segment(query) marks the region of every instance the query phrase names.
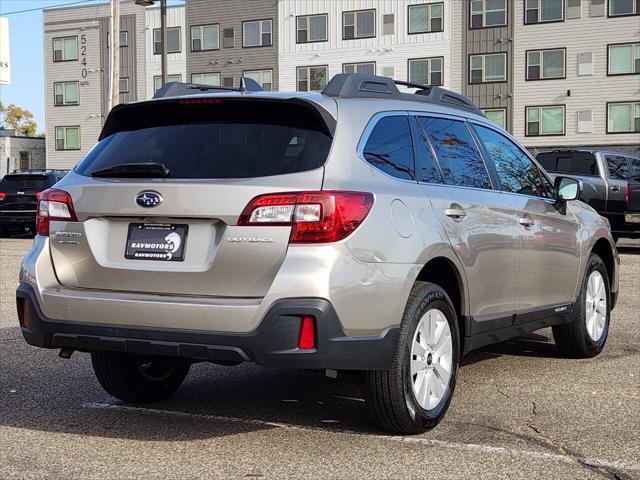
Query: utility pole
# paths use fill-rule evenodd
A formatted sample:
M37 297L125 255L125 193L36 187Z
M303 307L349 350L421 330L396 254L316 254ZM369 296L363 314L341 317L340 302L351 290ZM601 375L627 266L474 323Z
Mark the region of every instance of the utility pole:
M109 110L119 104L119 91L120 69L120 0L111 0L111 16L110 21L111 25L110 40L111 55L110 58L111 74L110 87Z
M161 56L161 67L162 85L165 85L167 82L167 40L166 17L166 0L161 0L160 6L161 24L162 49Z

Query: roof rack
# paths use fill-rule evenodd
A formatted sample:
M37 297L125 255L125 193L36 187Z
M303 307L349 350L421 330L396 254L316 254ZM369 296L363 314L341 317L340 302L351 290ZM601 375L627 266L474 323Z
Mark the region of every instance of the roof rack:
M36 168L32 169L15 169L8 174L38 174L49 173L64 172L68 172L68 170L58 169L39 169Z
M483 116L483 112L470 100L464 96L441 87L401 81L386 77L363 74L353 73L349 74L337 74L329 82L322 92L324 95L341 98L381 98L414 101L429 103L465 110ZM400 92L397 85L418 89L414 94Z
M170 82L163 85L153 97L154 99L168 97L195 95L207 92L252 92L263 91L263 87L251 78L241 77L239 88L233 87L217 86L177 82Z

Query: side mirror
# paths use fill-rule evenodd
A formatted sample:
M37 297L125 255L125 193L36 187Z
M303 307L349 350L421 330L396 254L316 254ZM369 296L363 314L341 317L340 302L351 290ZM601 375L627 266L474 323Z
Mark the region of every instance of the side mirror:
M579 198L581 194L581 182L573 178L567 177L559 176L555 178L554 184L556 195L556 199L566 202L566 201L575 200Z

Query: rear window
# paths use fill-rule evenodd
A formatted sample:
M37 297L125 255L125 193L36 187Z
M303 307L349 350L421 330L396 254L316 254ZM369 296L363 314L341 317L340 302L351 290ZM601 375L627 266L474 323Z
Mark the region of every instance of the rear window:
M594 154L589 152L548 152L539 154L536 158L548 172L567 173L576 175L593 176L598 176L598 169L596 159Z
M48 188L50 184L48 175L16 175L10 174L4 176L0 182L0 185L9 188L19 189L24 188L42 190Z
M177 101L152 103L120 110L105 127L109 134L99 142L76 167L78 173L86 175L118 165L151 162L164 164L170 171L168 178L194 179L201 178L247 178L297 173L321 167L327 159L332 139L320 115L311 107L289 102L210 100L218 103L200 104L188 99Z

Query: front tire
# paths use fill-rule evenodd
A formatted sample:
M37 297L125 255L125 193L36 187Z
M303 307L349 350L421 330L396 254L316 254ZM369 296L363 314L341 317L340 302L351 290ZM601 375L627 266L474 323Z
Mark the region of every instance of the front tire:
M591 254L587 263L580 293L574 307L573 321L568 324L554 326L552 330L556 345L564 355L575 358L589 358L594 357L600 353L604 347L608 336L611 300L609 280L605 264L597 254Z
M446 292L438 286L427 282L416 282L411 292L402 320L398 347L390 369L383 371L368 371L365 385L365 395L368 409L375 423L383 429L402 434L416 434L435 427L443 418L449 406L454 391L460 356L460 339L456 314L452 304Z
M178 389L188 374L190 367L189 363L181 363L177 360L165 357L148 357L116 352L93 352L91 355L93 368L98 381L107 393L125 402L132 403L147 403L160 401L166 399Z

